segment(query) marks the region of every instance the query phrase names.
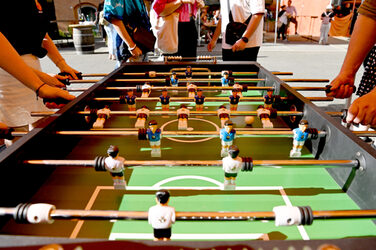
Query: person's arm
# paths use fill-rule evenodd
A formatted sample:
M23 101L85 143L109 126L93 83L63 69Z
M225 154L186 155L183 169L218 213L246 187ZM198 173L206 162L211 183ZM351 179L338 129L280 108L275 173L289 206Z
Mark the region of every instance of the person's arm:
M214 33L212 37L212 39L207 46L208 51L211 52L215 47L218 39L221 33L221 17L218 21L217 26Z
M364 15L360 14L357 19L352 36L351 37L346 56L343 63L342 67L339 73L335 79L331 83L331 92L326 95L331 96L338 98L346 98L351 96L353 92L354 81L356 73L361 65L366 56L374 45L376 41L376 20Z
M76 98L68 93L68 92L58 88L52 87L42 82L29 66L25 63L3 34L0 31L0 48L1 46L0 55L0 67L12 75L26 86L32 90L35 91L39 89L38 95L43 98L58 98L60 97L69 100Z
M43 38L42 47L45 48L48 52L48 56L55 64L60 70L62 72L66 72L70 74L74 79L78 79L77 75L75 74L80 72L72 68L67 64L55 45L52 40L47 33L44 39Z
M39 78L42 82L46 83L51 86L56 87L62 88L66 86L61 82L60 83L59 79L66 79L69 77L65 76L55 75L53 76L49 74L45 73L35 69L33 69L34 72Z
M296 18L297 16L297 11L295 6L294 5L293 12L295 15Z
M263 18L264 13L257 13L253 15L252 15L251 19L243 36L249 39L254 33L258 27L260 23ZM246 43L241 39L239 39L232 47L232 52L241 51L245 49Z
M126 29L122 20L113 18L111 21L115 28L115 29L124 42L127 44L129 50L132 55L132 56L137 57L141 55L142 55L142 53L141 49L137 47L133 40L130 36Z

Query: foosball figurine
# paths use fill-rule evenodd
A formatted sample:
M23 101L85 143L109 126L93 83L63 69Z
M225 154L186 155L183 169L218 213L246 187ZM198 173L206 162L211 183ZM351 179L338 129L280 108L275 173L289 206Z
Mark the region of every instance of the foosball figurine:
M137 116L136 124L135 122L135 128L143 128L145 127L145 123L150 113L150 111L148 107L144 105L140 110L139 108L136 112Z
M154 120L153 120L149 122L149 127L146 132L147 138L149 141L149 142L151 149L151 157L161 157L161 151L160 147L161 141L161 129L158 128L158 125L156 121Z
M273 124L270 120L271 112L271 110L263 107L262 105L259 105L257 111L257 115L261 121L263 126L263 128L273 128Z
M228 148L233 144L233 140L235 139L236 132L234 128L233 130L233 123L231 120L227 120L224 125L224 129L223 127L220 131L221 146L222 145L221 153L221 157L226 157L228 154Z
M191 66L187 66L186 69L185 73L186 77L186 79L192 79L192 73L193 75L192 68Z
M178 110L177 109L178 125L178 130L187 130L188 126L188 119L190 112L186 105L182 104Z
M277 104L276 105L281 101L281 99L279 95L273 95L273 90L269 89L268 91L267 89L267 95L264 96L264 107L268 109L269 109L273 108L273 104Z
M163 89L162 91L162 95L158 98L160 98L161 105L162 107L162 111L169 111L170 96L168 94L167 89Z
M232 90L232 94L229 98L230 104L230 110L232 111L236 111L237 109L240 98L239 94L238 96L238 91L235 89Z
M236 83L233 85L233 89L237 90L238 92L238 96L243 97L242 93L243 87L243 86L238 83Z
M104 108L97 111L97 118L93 125L93 128L96 129L102 129L104 126L105 121L110 117L110 114L111 110L110 110L108 105L107 104Z
M171 228L175 221L175 209L168 205L170 194L168 190L162 189L156 192L156 201L157 205L149 208L148 215L148 222L153 228L154 237L154 241L162 241L160 240L166 241L170 240L171 236Z
M317 129L313 128L308 128L308 121L306 120L301 120L299 123L299 127L294 129L293 132L294 135L293 140L293 147L291 151L290 152L290 157L300 157L301 155L301 151L304 145L305 141L309 138L313 139L317 139L318 137L318 133Z
M195 98L196 107L196 111L203 111L204 107L205 97L203 94L203 93L202 89L198 89L197 91L197 95L193 98Z
M149 96L151 92L151 85L149 83L145 83L141 88L142 89L142 93L141 98L145 98L149 97Z
M107 152L108 156L105 160L105 166L108 171L109 171L111 175L113 180L113 184L115 189L122 189L122 190L126 189L126 181L125 181L123 172L124 170L124 163L125 159L123 157L119 156L119 148L116 146L111 145L108 149Z
M195 84L191 83L188 84L187 82L188 97L190 98L194 98L195 96L195 94L197 87Z
M236 185L235 181L238 174L238 173L242 168L243 163L242 162L242 158L238 156L239 154L239 148L235 145L231 145L228 150L228 156L222 159L223 168L224 172L224 189L227 190L235 189Z
M221 79L222 87L228 87L229 85L230 80L229 78L229 74L226 70L225 72L224 70L223 75Z
M178 85L178 79L176 74L177 73L173 71L171 75L170 82L171 86L173 87L177 87Z
M221 105L217 111L217 114L221 121L221 127L223 128L226 121L228 121L230 118L230 110L228 109L223 105Z
M131 89L130 88L127 92L127 96L124 98L126 98L126 102L128 106L128 110L131 111L136 111L136 96L134 95L134 91Z

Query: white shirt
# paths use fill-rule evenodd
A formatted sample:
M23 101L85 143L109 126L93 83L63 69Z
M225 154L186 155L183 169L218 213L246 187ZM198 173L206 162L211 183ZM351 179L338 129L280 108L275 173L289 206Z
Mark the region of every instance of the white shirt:
M185 114L189 116L190 112L188 109L184 108L181 108L177 110L177 116L182 115L180 114Z
M231 111L230 110L221 108L222 109L218 109L217 112L218 117L222 114L228 114L230 117L230 113Z
M144 114L148 117L149 117L150 111L151 110L144 108L140 108L142 109L138 109L136 112L137 115Z
M105 160L105 166L107 170L113 173L118 173L123 171L124 169L124 163L125 159L123 157L119 156L113 158L109 156Z
M102 108L104 109L101 109L97 111L97 115L103 115L103 114L107 116L108 119L110 116L111 110L107 108Z
M233 47L230 45L225 43L225 33L226 27L229 22L229 16L228 3L231 10L234 22L245 22L249 16L255 14L260 13L264 14L265 10L265 0L220 0L221 16L221 25L222 37L223 41L222 44L222 48L226 49L230 49ZM263 18L259 24L259 25L255 31L251 36L246 46L246 48L256 47L261 46L263 38Z
M260 117L260 115L265 114L269 115L270 117L270 110L268 109L263 108L259 108L258 110L257 108L257 116Z
M151 88L152 87L148 84L144 84L141 88L143 90L150 90Z
M159 204L149 208L148 217L148 223L151 224L154 229L166 229L171 228L171 224L175 223L175 210L173 207L167 206L163 206Z
M187 87L188 91L190 90L193 91L191 90L196 90L197 88L198 87L194 84L189 84Z
M295 6L287 6L286 9L286 13L292 15L295 13L295 16L297 16L297 12Z
M223 168L224 172L229 173L237 173L241 170L242 166L242 161L241 157L237 156L234 160L231 156L226 156L228 157L223 158L222 162L223 164Z

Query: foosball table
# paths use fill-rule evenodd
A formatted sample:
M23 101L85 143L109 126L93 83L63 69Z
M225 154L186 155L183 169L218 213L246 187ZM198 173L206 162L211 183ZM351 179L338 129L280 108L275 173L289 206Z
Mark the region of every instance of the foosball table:
M324 112L312 103L331 100L326 97L304 97L297 91L306 90L328 91L327 87L291 87L286 82L301 81L316 82L324 79L301 79L285 78L286 72L270 72L255 62L165 62L161 63L136 63L126 64L96 82L87 89L75 89L74 83L91 82L90 75L83 75L85 80L73 81L68 89L84 92L57 112L33 112L33 116L44 116L35 129L25 134L14 132L10 136L21 136L13 145L0 154L1 181L0 204L1 235L5 239L28 242L30 236L39 236L44 242L71 243L90 237L92 242L101 240L102 247L117 246L142 247L153 246L149 240L153 239L152 228L148 223L148 209L155 204L155 191L166 188L171 194L169 205L176 209L176 222L172 227L171 242L154 243L172 247L214 248L222 246L268 247L276 245L268 240L295 240L277 243L281 247L309 245L314 248L327 241L342 248L375 244L376 228L372 220L376 218L376 196L372 189L376 175L376 151L358 137L363 133L353 133L339 123L344 112ZM233 182L226 182L222 162L231 143L239 148L242 168ZM109 145L117 145L125 170L114 174L106 162ZM300 126L306 120L310 135L297 155L293 148L294 129ZM230 144L221 133L237 132ZM267 92L272 92L273 103L266 107ZM229 101L235 98L239 101L236 105ZM229 85L223 82L222 78L228 79ZM60 237L70 239L62 242ZM365 240L352 239L370 237ZM301 240L319 240L307 242Z

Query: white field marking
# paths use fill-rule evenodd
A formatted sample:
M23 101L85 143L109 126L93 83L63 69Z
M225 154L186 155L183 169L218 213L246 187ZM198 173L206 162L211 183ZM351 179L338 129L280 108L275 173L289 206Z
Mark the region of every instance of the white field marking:
M185 176L177 176L168 178L158 182L159 183L154 184L153 187L158 187L162 186L162 185L172 181L186 179L194 179L206 181L214 184L223 189L223 183L220 182L214 179L208 177L200 176L187 175Z
M282 197L284 201L287 206L292 206L292 204L287 195L284 189L283 188L282 186L280 190L279 188ZM301 234L302 239L305 240L310 240L310 239L305 229L302 225L296 227L298 228L300 234Z
M198 239L207 240L221 240L225 239L238 240L254 240L259 239L265 234L259 233L252 233L248 234L172 234L171 239L172 240L200 240ZM128 239L145 239L150 240L154 239L154 237L152 233L111 233L109 239L109 240Z

